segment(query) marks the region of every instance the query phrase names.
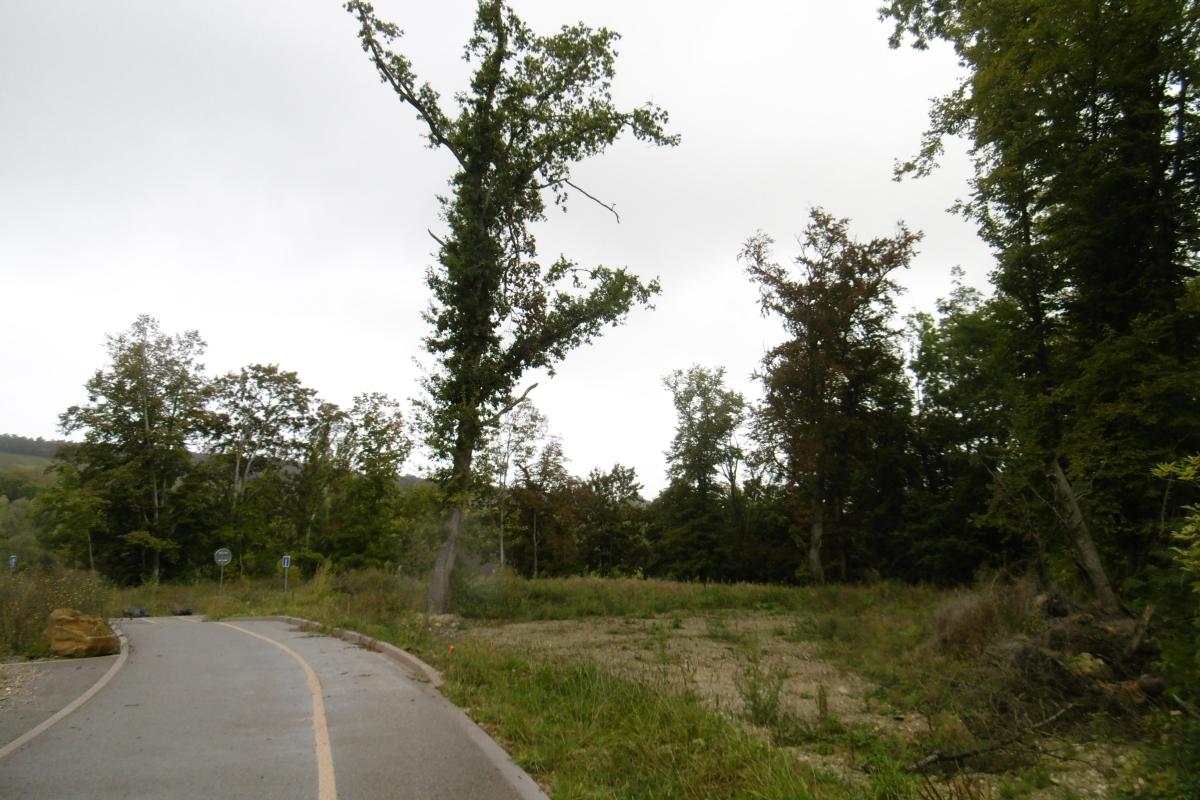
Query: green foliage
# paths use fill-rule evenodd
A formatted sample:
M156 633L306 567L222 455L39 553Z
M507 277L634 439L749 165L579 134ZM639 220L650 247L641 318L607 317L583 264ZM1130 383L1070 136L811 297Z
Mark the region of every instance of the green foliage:
M735 437L746 416L746 402L741 394L726 388L724 384L725 370L720 367L711 370L695 365L685 370L675 370L663 380L671 395L676 414L676 433L666 453L669 477L684 482L706 501L719 475L723 473L730 482L736 479L737 466L743 457Z
M65 479L68 486L76 482L89 499L75 504L69 494L49 498L47 510L60 521L82 515L89 517L88 529L95 565L123 582L158 573L161 549L157 549L150 565L133 555L123 534L140 529L163 541L175 538L185 505L186 477L193 465L188 445L196 441L206 426L204 377L198 360L206 347L196 331L173 336L161 332L157 320L145 315L138 317L128 332L108 337L107 346L110 363L87 382L88 403L70 408L60 416L63 432L81 434L84 441L59 448L60 466L76 471ZM104 523L92 525L94 515L103 515Z
M772 260L772 240L762 233L747 241L740 256L750 277L759 286L761 311L780 317L789 338L766 354L760 376L764 386L764 401L754 421L755 435L764 451L763 460L773 466L809 519L809 572L814 581L824 581L825 529L833 529L843 579L849 577L850 554L855 550L870 551L887 541L887 531L900 518L899 502L906 474L904 446L911 399L892 324L899 287L891 276L894 271L908 267L921 236L899 224L896 235L859 243L850 236L848 220L835 218L819 208L812 210L794 272Z
M1200 689L1196 688L1200 679L1200 617L1196 614L1200 606L1200 503L1183 507L1184 516L1171 535L1174 545L1171 550L1174 569L1167 572L1168 580L1179 575L1191 590L1189 599L1178 598L1175 604L1167 607L1166 620L1174 636L1166 641L1164 652L1167 662L1180 674L1188 678L1184 693L1193 700L1200 699ZM1170 481L1169 486L1180 484L1177 488L1194 493L1200 481L1200 456L1193 455L1172 463L1161 464L1155 470L1156 477Z
M676 432L666 455L671 484L659 495L650 514L650 537L654 540L653 553L647 564L656 573L684 579L720 579L735 575L731 556L738 538L744 538L747 522L745 496L739 484L739 470L746 458L737 437L749 411L742 395L725 387L724 368L709 369L696 365L684 370L675 370L663 379L671 395L676 414Z
M793 587L746 584L685 583L648 579L583 577L530 580L502 577L473 579L457 602L457 610L465 616L515 621L576 618L594 616L646 617L676 611L707 611L738 608L764 610L770 609L797 608L812 600L810 593Z
M1033 550L1026 536L998 535L1012 530L995 516L983 516L993 498L992 473L1008 438L1011 383L1006 379L1011 370L1005 358L1008 329L1002 308L995 301L987 302L978 291L957 283L949 296L938 301L937 316L921 313L909 317L909 332L915 354L909 365L916 378L917 405L912 428L912 446L915 468L905 506L901 548L904 556L899 567L904 578L959 585L985 567L1017 564ZM1027 535L1028 526L1011 526Z
M1162 746L1145 748L1128 768L1117 796L1137 800L1170 800L1200 798L1200 720L1162 714L1155 721L1153 732L1158 736Z
M576 500L579 516L579 524L575 531L580 563L587 571L606 576L635 573L641 569L647 558L647 545L641 520L641 486L633 469L617 464L607 473L595 468L581 487Z
M426 125L431 145L447 150L458 165L443 210L450 236L440 246L437 267L428 278L435 299L428 348L438 358L442 371L430 378L430 440L436 452L448 456L465 446L474 451L490 418L505 410L517 380L530 368L551 367L571 349L594 338L605 325L619 322L634 303L646 303L658 284L644 285L625 270L600 267L584 271L563 258L544 268L539 262L530 226L544 219L543 188L553 189L555 202L563 206L572 191L571 168L579 160L600 154L624 131L654 144L673 144L677 140L663 132L667 113L649 104L630 111L619 111L612 103L609 85L614 74L613 32L575 25L550 36L536 36L500 1L486 0L478 5L475 29L465 54L474 71L469 89L456 94L457 116L445 113L436 90L419 82L408 59L390 49L401 33L396 26L378 19L369 3L352 1L345 6L360 22L359 40L383 79ZM583 294L572 292L590 283Z
M994 487L1005 509L990 518L1011 537L1032 543L1044 575L1078 557L1097 598L1110 614L1119 611L1107 572L1115 572L1116 584L1142 580L1160 499L1149 478L1150 466L1195 448L1200 436L1200 414L1181 388L1195 384L1198 362L1195 304L1188 298L1196 271L1200 186L1194 179L1200 158L1191 133L1200 119L1196 75L1200 60L1196 36L1200 5L1192 1L1142 0L1124 3L1051 0L987 3L928 0L891 0L881 13L896 22L893 47L909 36L920 49L936 38L952 44L966 73L960 87L933 105L930 127L918 156L898 171L923 175L933 168L946 136L968 136L975 167L971 198L959 209L979 224L980 236L997 251L995 311L1003 313L1007 331L992 347L1002 368L1007 434Z
M428 521L437 516L437 497L421 486L403 486L400 470L412 447L398 403L382 394L360 394L346 412L320 400L294 374L272 365L251 365L210 382L197 361L205 346L196 331L174 337L161 332L156 320L142 316L127 333L108 338L110 364L87 383L89 401L62 414L63 430L82 434L82 442L62 444L47 489L7 479L21 494L37 495L31 511L6 501L0 513L0 539L9 539L23 561L48 559L47 548L74 565L97 570L119 583L213 575L212 552L228 545L236 555L229 576L272 574L282 553L296 554L298 567L309 574L328 557L340 568L375 566L425 571L432 560ZM37 527L38 545L26 542L31 525Z
M1189 576L1193 583L1193 589L1200 594L1200 506L1195 505L1184 508L1188 515L1182 526L1172 534L1178 546L1173 549L1174 556L1180 569ZM1200 484L1200 456L1191 456L1185 459L1172 463L1160 465L1155 471L1156 477L1177 481L1188 484Z

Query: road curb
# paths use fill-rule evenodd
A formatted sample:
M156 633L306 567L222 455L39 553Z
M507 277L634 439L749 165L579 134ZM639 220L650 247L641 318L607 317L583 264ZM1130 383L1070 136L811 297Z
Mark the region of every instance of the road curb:
M0 761L19 750L63 719L84 705L97 693L112 680L124 665L130 653L130 647L127 637L114 618L106 621L117 636L120 648L116 659L110 668L95 682L78 697L64 706L45 720L17 738L0 746Z
M513 761L510 754L460 708L439 692L435 692L436 697L444 703L453 719L493 765L522 800L549 800L547 796L530 776ZM332 628L311 620L285 615L270 616L234 617L229 619L249 621L257 620L285 622L301 628L311 628L359 646L382 654L412 674L418 680L438 689L444 682L440 672L417 657L391 644L348 629Z
M297 626L318 629L323 633L343 640L367 649L379 652L402 667L413 673L416 679L428 683L435 688L439 688L443 683L443 678L437 670L420 659L396 646L352 630L337 628L332 628L311 620L285 615L271 615L273 616L239 617L233 619L283 621Z

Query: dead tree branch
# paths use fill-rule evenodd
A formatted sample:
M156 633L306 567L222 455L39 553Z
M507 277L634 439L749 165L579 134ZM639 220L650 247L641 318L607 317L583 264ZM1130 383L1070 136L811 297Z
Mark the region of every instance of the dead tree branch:
M908 766L907 770L911 772L922 772L935 764L950 762L960 762L973 757L995 751L1014 744L1029 734L1054 722L1066 713L1073 706L1069 704L1049 717L1001 740L969 750L955 753L946 753L936 752Z

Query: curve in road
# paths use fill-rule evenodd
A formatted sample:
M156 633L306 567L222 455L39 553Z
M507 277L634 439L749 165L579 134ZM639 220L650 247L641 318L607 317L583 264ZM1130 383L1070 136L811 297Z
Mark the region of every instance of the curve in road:
M524 800L545 795L509 761L496 758L496 746L438 693L380 655L333 638L313 635L276 621L241 621L233 625L160 618L122 623L129 642L127 663L84 706L0 760L0 796L36 800L67 797L114 798L304 798L355 800L472 798L479 800ZM327 730L328 782L323 782L318 731ZM325 726L318 724L318 706L325 714Z

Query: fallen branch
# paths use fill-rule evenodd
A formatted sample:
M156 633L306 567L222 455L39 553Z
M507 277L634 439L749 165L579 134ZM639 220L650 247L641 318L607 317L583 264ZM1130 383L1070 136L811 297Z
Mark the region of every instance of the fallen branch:
M950 762L959 762L980 755L1004 748L1020 740L1028 734L1054 722L1069 710L1073 706L1069 704L1049 717L1015 734L998 741L970 750L954 753L944 753L936 752L908 766L907 770L911 772L921 772L936 764Z
M1200 721L1200 712L1193 705L1182 698L1178 694L1172 693L1169 696L1186 714L1194 720Z

